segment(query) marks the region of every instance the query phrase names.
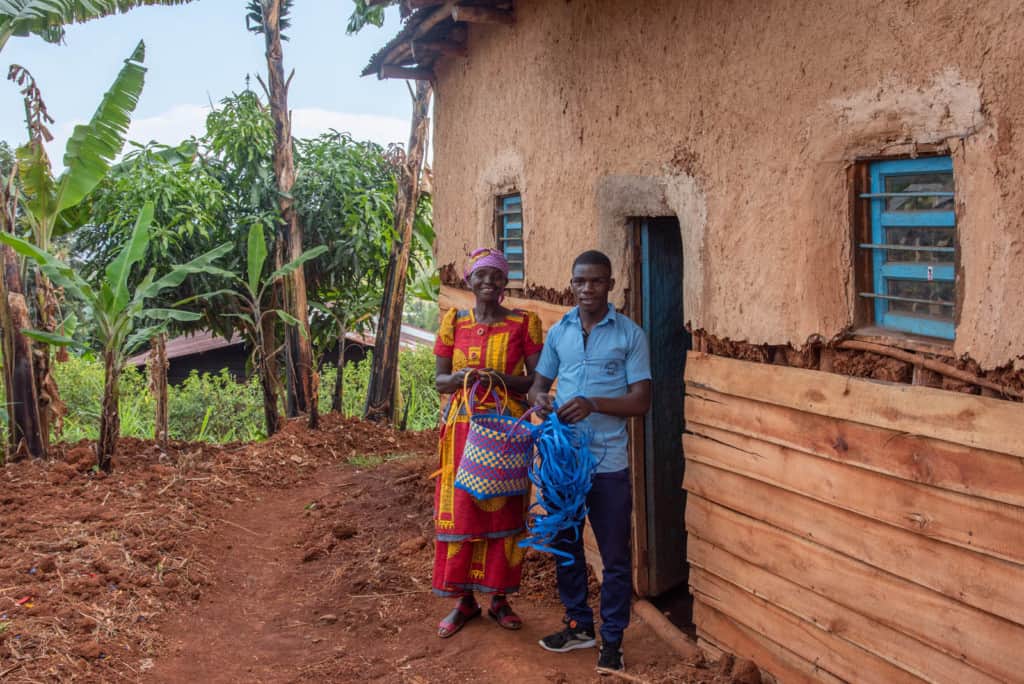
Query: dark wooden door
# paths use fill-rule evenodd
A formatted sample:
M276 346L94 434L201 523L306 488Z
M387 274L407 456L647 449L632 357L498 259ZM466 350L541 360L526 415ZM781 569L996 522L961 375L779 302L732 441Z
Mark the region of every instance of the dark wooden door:
M640 226L641 268L643 326L647 334L651 350L652 402L644 427L645 501L648 580L647 592L655 596L687 582L685 526L685 493L682 487L684 464L681 440L684 427L684 373L686 354L691 345L691 338L685 327L682 292L683 275L681 234L678 219L672 218L643 219Z

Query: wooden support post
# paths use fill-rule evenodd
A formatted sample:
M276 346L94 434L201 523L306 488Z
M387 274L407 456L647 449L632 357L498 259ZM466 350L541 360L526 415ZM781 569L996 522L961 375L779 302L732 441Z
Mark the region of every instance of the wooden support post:
M160 448L166 450L169 438L168 383L168 361L166 353L166 333L160 333L152 338L150 351L147 360L147 367L149 374L149 388L155 401L154 438Z
M378 73L378 79L396 78L417 80L424 81L431 81L435 78L432 70L427 68L413 67L405 67L395 64L382 64Z
M482 23L497 23L509 25L514 24L514 16L512 12L493 8L472 6L466 6L456 5L451 12L452 19L457 22Z
M395 231L384 290L366 404L365 415L369 420L395 422L395 392L398 370L398 355L408 267L413 239L413 226L420 193L420 180L429 130L428 112L433 88L428 80L419 80L415 93L408 150L398 183L394 215Z
M633 611L644 620L661 639L678 655L684 659L694 657L700 653L699 647L692 641L652 604L644 599L640 599L633 604Z

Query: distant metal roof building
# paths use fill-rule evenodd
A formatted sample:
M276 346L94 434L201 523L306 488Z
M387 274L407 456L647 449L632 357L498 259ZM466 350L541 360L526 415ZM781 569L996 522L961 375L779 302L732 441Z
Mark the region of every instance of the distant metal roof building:
M210 352L226 350L237 346L239 352L245 347L245 341L233 334L230 340L207 331L196 333L177 337L168 341L166 347L168 360L180 359L192 356L199 356ZM409 325L403 325L401 329L400 346L409 349L423 346L432 347L436 336L434 333ZM370 334L347 333L346 340L367 347L373 347L375 343L375 336ZM138 367L145 366L149 351L132 356L126 364Z

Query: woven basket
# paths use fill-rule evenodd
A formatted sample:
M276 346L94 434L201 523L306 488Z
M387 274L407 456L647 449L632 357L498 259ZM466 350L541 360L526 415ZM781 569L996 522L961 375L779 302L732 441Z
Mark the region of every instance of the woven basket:
M465 448L455 477L455 486L482 500L503 496L524 495L529 489L528 466L532 455L533 439L529 424L521 418L492 414L472 415Z

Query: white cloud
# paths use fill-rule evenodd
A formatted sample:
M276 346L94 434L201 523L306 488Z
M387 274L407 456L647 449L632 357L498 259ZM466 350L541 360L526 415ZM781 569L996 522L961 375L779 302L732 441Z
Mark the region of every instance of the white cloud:
M298 137L312 137L333 129L351 134L357 140L371 140L383 145L393 142L406 142L409 122L397 117L339 112L317 108L298 108L293 110L293 134ZM192 135L199 136L204 130L206 118L210 111L209 105L178 105L158 115L133 119L127 139L140 142L156 141L167 144L174 144ZM46 147L58 167L66 144L74 126L82 122L76 121L59 127L54 132L55 140Z
M293 110L293 134L297 137L313 137L331 129L348 133L358 140L370 140L382 145L395 142L406 143L408 136L410 122L396 117L338 112L316 108L301 108Z

